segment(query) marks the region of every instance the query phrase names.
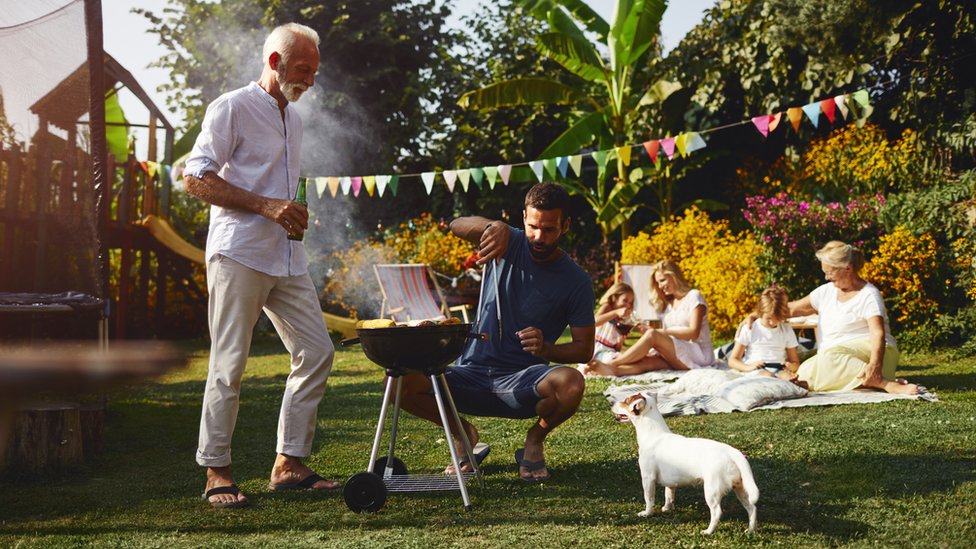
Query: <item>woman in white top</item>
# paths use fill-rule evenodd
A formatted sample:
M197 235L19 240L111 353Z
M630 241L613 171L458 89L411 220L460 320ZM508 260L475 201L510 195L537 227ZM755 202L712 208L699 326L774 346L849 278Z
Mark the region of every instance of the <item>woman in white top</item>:
M665 260L655 264L651 271L651 302L657 312L663 315L662 328L646 328L637 342L607 363L591 363L590 371L595 374L620 376L638 374L653 370L671 369L682 370L710 367L714 364L713 351L707 319L707 306L701 292L690 287L675 261Z
M919 387L895 376L899 353L889 327L885 306L878 288L861 278L858 273L864 262L862 252L843 242L831 241L816 253L828 283L817 288L807 296L790 304L790 316L819 315L819 341L817 354L804 362L799 368L798 377L809 384L810 389L816 391L845 391L863 387L904 394L917 394Z

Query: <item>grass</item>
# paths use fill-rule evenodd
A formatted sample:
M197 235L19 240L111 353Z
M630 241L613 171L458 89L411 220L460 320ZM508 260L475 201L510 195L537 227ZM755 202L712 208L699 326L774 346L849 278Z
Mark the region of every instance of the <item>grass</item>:
M667 420L675 432L718 439L740 448L749 458L760 488L758 533L745 535L746 515L731 494L724 501L725 515L713 537L700 536L709 515L699 488L679 489L675 513L643 519L636 516L642 505L633 429L615 423L601 394L608 382L590 382L580 412L551 437L546 453L554 479L538 486L519 482L512 454L521 445L529 422L480 418L481 437L494 448L484 464L485 486L472 488L473 511L464 512L459 493L390 494L385 507L373 515L349 512L340 494L276 493L267 489L287 360L278 341L257 341L246 374L234 444L235 475L255 505L245 510L212 510L200 499L204 471L193 462L206 361L205 343L186 344L193 357L189 368L112 395L104 453L91 464L56 479L4 479L0 485L0 547L239 547L534 547L715 546L855 547L880 546L969 547L976 535L976 359L954 360L934 355L908 357L899 372L939 393L940 403L909 401L675 418ZM311 466L324 475L343 480L366 468L382 395L382 372L355 347L339 351L320 414ZM442 433L430 424L405 416L401 421L396 451L412 472L438 472L450 461Z

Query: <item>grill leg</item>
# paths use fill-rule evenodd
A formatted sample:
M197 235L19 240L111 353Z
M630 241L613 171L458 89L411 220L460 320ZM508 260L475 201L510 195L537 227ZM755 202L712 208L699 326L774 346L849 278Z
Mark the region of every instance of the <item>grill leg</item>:
M374 472L374 465L378 456L378 451L386 416L386 413L395 381L394 378L388 376L386 383L383 400L378 421L368 465L366 470L371 473Z
M459 428L459 434L468 459L474 470L479 480L480 485L483 487L483 481L480 468L475 458L473 448L465 430ZM451 393L447 387L446 377L441 373L438 377L444 388L445 386L444 396L447 406L451 413L456 425L461 426L461 420Z
M394 406L388 452L385 470L383 471L382 476L385 478L393 474L394 456L395 443L397 434L397 430L401 407L401 398L403 385L403 381L402 377L396 377L396 390L394 400Z
M462 499L466 510L471 510L470 500L457 454L454 446L453 439L440 383L442 378L432 373L430 378L447 441L458 484L462 495ZM466 451L471 454L470 444L462 429L461 438L465 441ZM456 415L457 413L452 400L450 400L452 412ZM449 395L451 394L445 382L443 391Z

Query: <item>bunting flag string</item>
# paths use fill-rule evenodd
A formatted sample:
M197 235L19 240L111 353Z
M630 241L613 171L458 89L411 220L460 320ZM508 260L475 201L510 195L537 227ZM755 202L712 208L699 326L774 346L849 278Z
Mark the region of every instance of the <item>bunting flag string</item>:
M381 198L389 191L391 196L397 197L399 183L402 178L420 178L427 194L431 194L438 175L443 180L449 192L454 192L456 182L460 181L463 192L468 192L472 180L479 191L484 191L485 181L489 190L494 190L499 178L505 187L510 183L514 167L526 166L537 181L544 181L547 175L551 180L581 176L584 155L590 156L601 171L606 169L610 160L617 159L626 167L634 162L634 148L643 149L653 165L660 169L660 151L672 162L676 154L683 158L696 151L706 148L707 144L702 135L750 123L765 138L777 130L784 116L789 121L795 132L799 132L804 116L815 129L819 127L821 114L832 124L855 117L860 126L873 110L869 90L882 85L877 84L871 87L771 113L751 117L747 120L701 130L685 132L678 135L650 139L640 143L618 146L608 149L522 162L405 174L384 174L349 176L305 176L320 200L327 191L334 200L338 195L359 197L364 188L369 197L377 196ZM138 164L149 177L159 176L175 185L182 176L183 166L146 161ZM519 181L527 177L520 171Z

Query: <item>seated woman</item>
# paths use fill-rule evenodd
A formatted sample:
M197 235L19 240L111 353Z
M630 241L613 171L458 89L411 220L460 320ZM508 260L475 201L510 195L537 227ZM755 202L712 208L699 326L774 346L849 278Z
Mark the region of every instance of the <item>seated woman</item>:
M887 312L878 288L860 277L859 272L864 263L864 258L860 251L843 242L831 241L815 253L828 282L817 288L804 298L790 303L790 316L819 315L820 342L817 354L802 363L798 371L798 379L807 382L812 391L845 391L860 388L871 388L899 394L918 394L918 386L895 377L899 354L888 324Z
M674 369L683 370L713 366L714 360L705 300L699 291L690 287L677 264L669 259L654 264L651 275L651 301L658 313L663 315L661 328L646 328L637 342L627 349L607 362L594 360L589 364L588 373L616 376L633 375L653 370Z

